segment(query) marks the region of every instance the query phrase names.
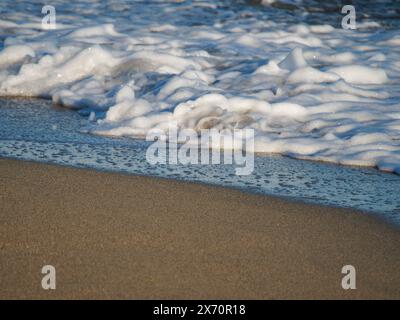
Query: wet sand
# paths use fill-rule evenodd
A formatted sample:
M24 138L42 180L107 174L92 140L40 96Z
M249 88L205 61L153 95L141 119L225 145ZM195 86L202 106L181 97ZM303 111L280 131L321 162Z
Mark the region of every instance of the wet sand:
M292 202L278 198L252 195L234 190L154 178L131 176L2 159L0 165L0 298L56 299L105 298L150 299L283 299L290 298L321 299L400 298L400 230L367 214L354 211ZM56 290L43 290L41 268L48 264L56 266ZM356 290L342 290L342 266L351 264L356 268Z

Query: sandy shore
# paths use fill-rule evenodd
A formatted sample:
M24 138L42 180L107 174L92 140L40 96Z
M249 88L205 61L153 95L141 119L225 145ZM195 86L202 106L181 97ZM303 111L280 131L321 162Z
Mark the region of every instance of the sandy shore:
M232 190L152 178L138 177L0 159L0 298L161 298L226 298L282 299L288 298L400 298L400 231L368 215L352 211L294 203L275 198L251 195ZM57 289L46 291L41 288L41 269L46 263L56 266ZM341 286L341 267L348 264L354 265L357 271L356 290L343 290Z

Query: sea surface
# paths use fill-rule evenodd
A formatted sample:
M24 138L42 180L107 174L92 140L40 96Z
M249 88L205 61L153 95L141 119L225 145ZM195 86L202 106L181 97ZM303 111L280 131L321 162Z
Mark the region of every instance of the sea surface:
M56 29L42 29L42 1L2 0L0 4L0 156L4 157L199 182L236 188L249 192L286 197L308 202L370 211L398 224L400 217L400 1L351 1L356 10L356 30L342 29L342 8L347 1L324 2L308 0L268 1L126 1L122 0L92 1L50 1L56 12ZM236 176L233 165L151 165L145 158L150 143L144 137L155 130L166 130L172 122L177 124L178 130L191 129L197 131L210 128L221 130L254 129L255 170L250 176Z

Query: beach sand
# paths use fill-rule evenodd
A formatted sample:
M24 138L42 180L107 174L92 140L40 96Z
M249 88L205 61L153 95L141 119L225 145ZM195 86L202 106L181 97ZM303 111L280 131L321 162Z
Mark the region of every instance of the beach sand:
M85 298L174 299L222 299L351 298L400 298L400 233L398 229L369 215L350 210L303 204L272 197L252 195L234 190L154 178L132 176L3 159L0 163L0 298L57 299ZM43 290L41 286L41 267L48 264L56 267L57 290ZM356 290L342 290L342 266L351 264L356 268Z

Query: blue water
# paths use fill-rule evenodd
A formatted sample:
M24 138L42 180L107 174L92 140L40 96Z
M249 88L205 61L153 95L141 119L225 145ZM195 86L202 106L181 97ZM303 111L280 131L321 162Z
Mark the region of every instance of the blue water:
M236 188L249 192L287 197L307 202L342 207L348 207L373 212L396 224L400 224L400 175L380 172L372 168L346 167L325 163L297 160L276 155L266 156L256 156L254 174L247 176L236 176L234 171L235 167L230 165L162 165L152 166L146 160L145 155L149 142L131 139L94 136L81 131L89 121L76 112L52 106L50 101L23 99L0 99L0 156L4 157L78 167L94 168L100 170L177 179Z

